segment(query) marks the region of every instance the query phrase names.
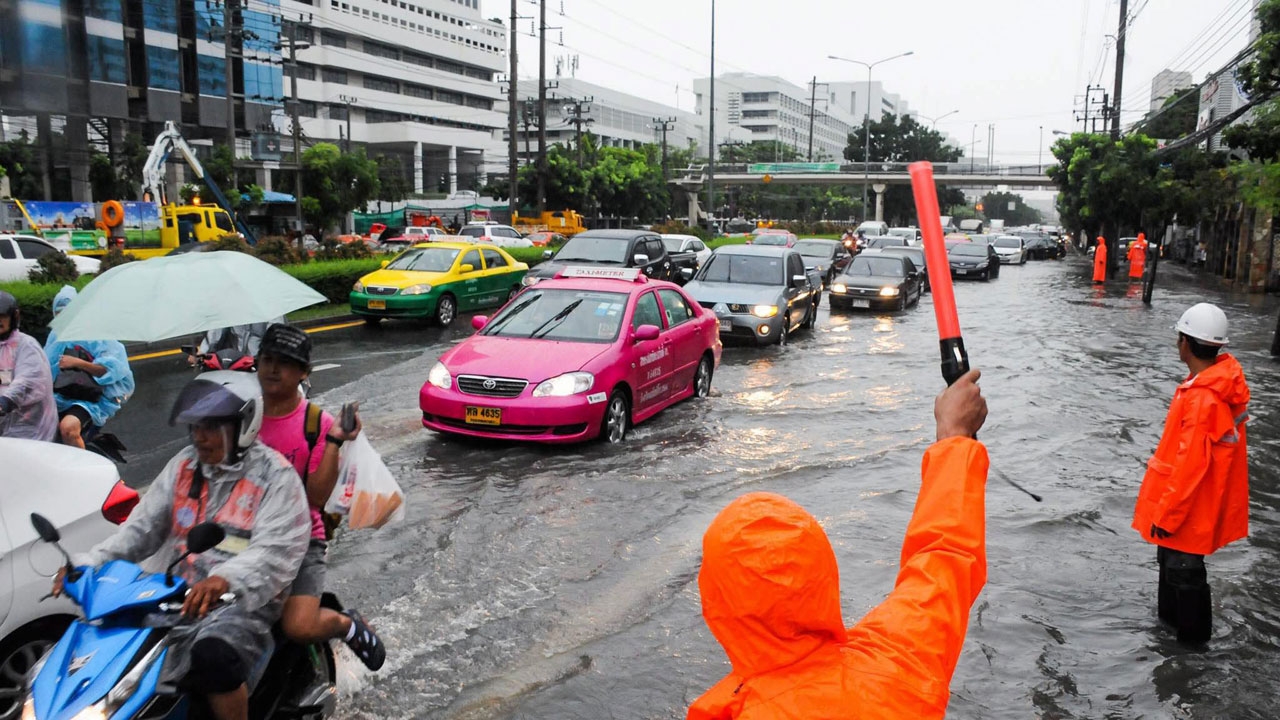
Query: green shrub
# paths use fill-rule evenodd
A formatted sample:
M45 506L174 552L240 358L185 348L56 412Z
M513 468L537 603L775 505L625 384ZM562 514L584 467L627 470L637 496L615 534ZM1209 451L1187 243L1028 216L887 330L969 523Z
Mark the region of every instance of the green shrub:
M37 284L25 281L16 281L0 283L0 289L13 295L19 303L21 318L21 330L43 342L49 331L48 324L52 319L52 302L58 291L65 285L70 285L80 290L96 277L87 275L69 282L43 283Z
M237 234L229 234L209 242L213 243L212 251L232 251L253 254L253 250L242 237Z
M31 268L28 273L28 280L33 283L65 283L74 281L80 276L73 259L60 252L49 252L39 258L35 267Z
M309 258L299 252L295 244L280 236L267 236L258 240L257 244L253 249L253 253L257 258L276 266L280 266L304 263Z
M736 245L745 244L748 238L741 236L736 237L720 237L707 242L708 247L713 249L728 245Z
M710 242L712 238L711 234L705 228L698 226L691 227L680 221L675 220L652 226L652 230L661 234L674 234L691 235L696 237L705 242Z
M362 276L380 268L381 258L366 258L353 260L317 261L302 265L283 266L281 269L325 296L329 303L347 303L353 285Z
M112 246L101 259L99 274L103 273L114 267L139 260L136 255L123 251L120 247Z
M544 261L544 253L547 248L537 247L531 247L527 248L504 248L512 257L518 261L526 263L531 267Z
M315 252L314 259L322 261L365 259L373 257L373 253L364 242L358 241L347 243L342 243L333 238L327 238L321 241L321 247Z

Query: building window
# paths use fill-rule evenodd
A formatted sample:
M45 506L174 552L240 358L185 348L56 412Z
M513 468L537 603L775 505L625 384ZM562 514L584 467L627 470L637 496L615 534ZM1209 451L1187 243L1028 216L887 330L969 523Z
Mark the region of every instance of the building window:
M121 3L117 0L88 0L85 3L85 15L91 17L118 22L122 21Z
M143 4L144 26L148 29L178 34L178 17L175 2L148 2Z
M381 123L400 122L405 118L397 113L371 109L365 110L365 119L366 123Z
M389 80L372 76L364 76L363 84L366 89L377 90L390 93L399 93L399 83L393 80Z
M283 100L283 69L279 66L253 62L245 62L244 67L244 92L247 100L273 104L280 104Z
M148 84L150 88L156 89L176 91L180 90L179 57L177 50L148 45L146 51L148 70Z
M346 71L342 70L327 68L322 68L321 75L323 82L338 84L348 84L348 75Z
M766 93L742 93L742 103L767 103L770 99L770 93L764 92Z
M201 54L197 56L199 94L213 96L225 97L225 58Z
M349 108L345 105L329 105L329 118L333 120L346 121L349 117Z
M464 97L461 93L445 90L436 90L436 99L442 102L451 104L460 105L464 105Z
M431 88L407 83L403 87L403 94L410 96L429 100L434 98L434 94Z
M404 51L402 59L406 62L430 68L434 67L434 63L431 57L417 53L408 51Z
M312 65L300 64L295 66L295 71L296 77L300 80L315 80L317 76L316 67Z
M91 35L88 34L86 46L89 64L89 79L102 82L122 84L126 83L127 77L127 68L125 56L125 46L122 40Z
M313 101L300 101L298 107L298 113L300 117L304 117L313 118L317 117L318 110L317 103Z
M466 106L473 108L489 110L493 110L493 101L489 99L475 96L465 96L465 102Z
M347 47L347 39L345 35L340 33L322 30L321 35L321 43L326 46L343 48Z

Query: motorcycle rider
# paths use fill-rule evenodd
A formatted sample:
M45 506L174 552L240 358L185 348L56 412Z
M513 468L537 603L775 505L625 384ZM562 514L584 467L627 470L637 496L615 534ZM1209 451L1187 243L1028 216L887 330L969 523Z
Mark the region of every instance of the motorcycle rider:
M268 327L275 322L283 322L285 318L281 317L271 322L254 323L214 329L207 331L196 348L196 354L188 357L188 364L193 366L198 362L199 356L217 352L226 349L232 349L250 357L257 357L261 341Z
M124 346L118 341L111 340L60 342L55 332L50 331L44 349L55 385L62 370L81 370L89 374L102 390L97 400L69 398L55 389L54 396L58 412L58 429L63 443L84 449L86 440L103 427L108 419L115 415L135 389L134 379ZM74 287L64 286L55 297L51 307L55 317L78 295ZM64 352L79 347L93 358L89 361Z
M12 294L0 290L0 437L20 438L46 441L52 440L57 428L57 412L52 390L53 383L47 360L37 339L20 331L20 310L18 302Z
M257 358L257 376L264 397L265 417L260 437L264 443L280 452L292 463L305 489L310 506L311 528L310 546L284 605L281 624L286 635L296 643L303 644L341 638L370 670L379 670L385 659L385 648L378 636L357 611L349 609L341 613L320 606L324 586L327 537L322 511L337 482L339 465L339 447L360 435L361 425L357 414L354 429L348 433L335 423L333 416L306 400L298 390L299 384L307 379L311 368L311 339L302 329L283 323L270 325L263 337ZM309 424L313 434L308 436Z
M169 462L118 532L95 547L75 564L97 566L116 558L141 563L148 571L161 571L185 552L187 531L201 522L217 521L228 537L214 549L181 562L176 572L191 585L181 611L195 622L177 627L166 639L174 645L161 680L176 683L184 692L205 697L217 720L245 720L248 715L249 686L255 666L265 659L273 624L279 617L285 596L307 550L310 525L305 495L288 460L257 440L264 410L257 379L245 372L206 372L186 384L171 410L170 423L188 426L192 442ZM235 593L235 603L219 604L222 594ZM60 572L54 584L55 596L62 589Z

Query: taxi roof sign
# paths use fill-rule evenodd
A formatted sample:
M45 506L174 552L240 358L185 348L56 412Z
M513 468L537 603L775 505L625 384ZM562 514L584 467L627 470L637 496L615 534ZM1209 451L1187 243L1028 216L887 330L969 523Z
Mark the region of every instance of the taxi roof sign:
M587 266L571 266L563 269L558 277L565 278L580 278L613 279L628 281L647 280L638 268L622 268Z

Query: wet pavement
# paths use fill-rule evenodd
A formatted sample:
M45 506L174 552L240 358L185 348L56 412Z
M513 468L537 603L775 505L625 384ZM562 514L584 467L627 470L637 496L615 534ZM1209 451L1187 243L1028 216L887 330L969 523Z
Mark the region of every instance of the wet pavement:
M727 348L709 399L677 405L636 429L624 445L553 448L446 439L421 429L416 392L439 353L471 332L465 320L449 332L412 326L344 331L317 339L316 362L343 362L344 368L316 373L318 400L332 409L351 399L362 400L367 431L408 493L408 522L384 530L341 534L330 555L329 587L377 624L388 644L387 667L373 675L344 655L341 718L676 718L730 667L701 619L696 582L702 533L719 509L744 491L786 493L821 518L839 557L844 615L851 624L892 589L902 537L916 495L921 455L933 438L932 400L942 386L930 297L917 308L896 314L828 314L825 302L816 331L796 333L788 348ZM1137 291L1118 280L1104 291L1090 287L1084 259L1005 267L997 281L957 285L962 326L991 411L982 436L996 469L1046 497L1039 505L992 476L988 486L989 581L974 610L955 680L948 718L1271 718L1280 623L1280 471L1279 364L1268 356L1276 306L1203 288L1164 264L1153 306L1143 306ZM1216 616L1214 639L1206 651L1181 650L1155 618L1156 553L1128 527L1146 459L1155 448L1172 391L1186 372L1177 359L1171 327L1184 308L1203 299L1223 303L1232 322L1232 346L1252 386L1252 535L1208 559ZM124 412L168 402L187 375L156 371L169 384ZM171 453L181 440L170 432L171 443L146 457Z

